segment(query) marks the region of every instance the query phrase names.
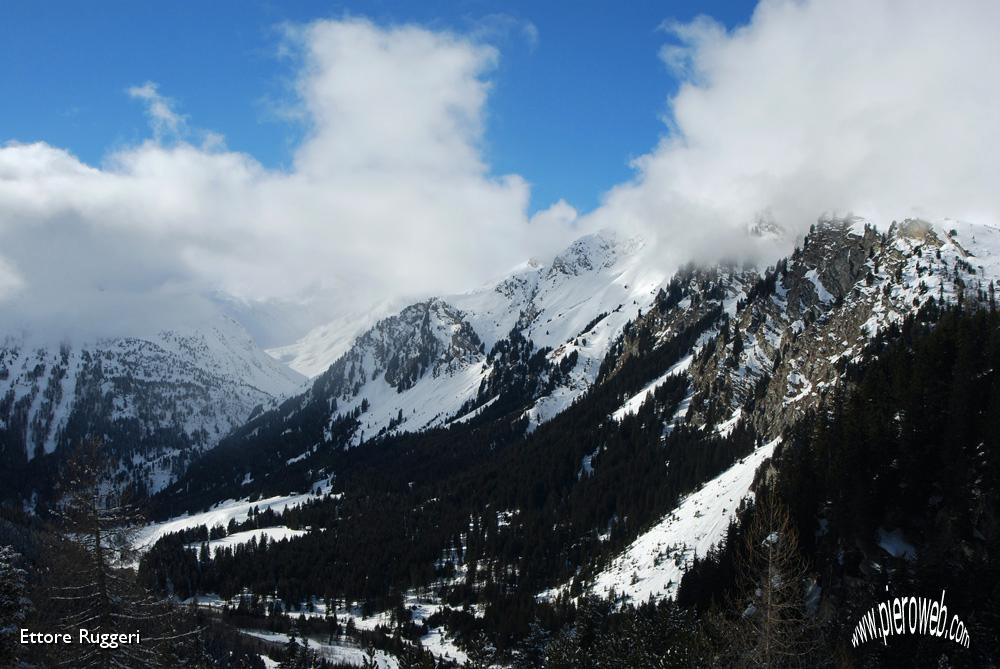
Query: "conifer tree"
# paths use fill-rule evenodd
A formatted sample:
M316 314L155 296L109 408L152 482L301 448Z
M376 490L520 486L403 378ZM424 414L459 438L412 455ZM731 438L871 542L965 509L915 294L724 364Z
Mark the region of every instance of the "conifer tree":
M362 661L362 669L380 669L380 664L377 658L374 646L370 644L367 648L366 653Z
M479 633L473 640L467 653L468 660L465 666L471 669L487 669L493 665L497 659L497 652L496 648L484 633Z
M398 669L435 669L435 661L433 655L425 650L418 644L406 646L397 656Z
M581 666L585 656L580 647L576 630L571 627L564 627L546 648L544 667L554 669L576 669Z
M531 622L528 634L517 646L513 654L513 669L538 669L543 666L546 651L550 641L550 633L537 622Z
M26 571L18 566L19 554L8 546L0 546L0 666L15 666L19 641L19 629L30 611L30 602L26 595Z

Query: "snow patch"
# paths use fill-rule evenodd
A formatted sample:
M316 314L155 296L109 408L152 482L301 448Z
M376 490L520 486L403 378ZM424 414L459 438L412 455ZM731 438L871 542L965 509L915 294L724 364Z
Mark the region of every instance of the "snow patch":
M246 520L254 507L260 512L270 509L278 514L289 508L294 507L327 494L331 488L330 480L320 486L318 495L314 492L266 498L251 502L249 498L219 502L207 511L183 516L146 526L140 532L135 546L141 551L147 550L163 536L204 525L209 528L219 525L227 527L230 520L241 522Z
M233 549L237 546L249 543L252 539L256 539L259 543L264 536L271 542L294 538L305 535L306 530L296 530L283 526L277 526L237 532L222 538L209 541L207 543L210 553L213 557L220 549L227 548ZM190 544L188 548L197 548L202 544Z

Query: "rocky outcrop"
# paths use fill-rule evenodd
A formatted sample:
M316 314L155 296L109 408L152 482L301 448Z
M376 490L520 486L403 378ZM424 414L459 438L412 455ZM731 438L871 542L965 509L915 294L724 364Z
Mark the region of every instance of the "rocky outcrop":
M694 425L709 428L731 425L737 419L749 420L760 435L775 436L819 404L820 400L838 385L847 364L858 361L874 335L934 300L946 303L991 299L995 256L993 229L978 228L991 239L987 246L975 241L975 227L968 228L964 247L957 230L947 230L919 220L906 220L881 232L858 218L821 221L814 226L793 254L762 271L725 266L706 268L682 268L658 295L651 309L626 325L601 366L599 382L613 377L633 358L640 357L661 346L717 308L719 316L691 349L692 361L687 372L691 381L691 396L683 419ZM665 425L679 417L663 416Z
M925 222L908 220L881 233L857 219L826 221L816 225L793 255L767 271L739 305L734 315L691 368L695 391L688 419L694 424L713 425L739 411L763 434L774 436L818 404L821 398L835 387L849 362L858 360L873 335L934 299L945 302L960 302L969 283L983 280L965 259L967 251Z

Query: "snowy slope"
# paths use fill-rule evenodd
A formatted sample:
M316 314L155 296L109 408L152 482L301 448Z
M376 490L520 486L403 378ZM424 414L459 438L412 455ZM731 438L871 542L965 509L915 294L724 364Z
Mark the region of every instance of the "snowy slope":
M224 549L233 549L238 546L250 543L252 539L259 542L264 538L271 542L295 538L307 534L307 530L297 530L282 526L277 526L236 532L223 538L211 540L206 543L209 553L214 556L217 551ZM199 545L193 544L188 547L197 549Z
M226 316L221 315L195 329L162 331L148 338L180 359L188 359L194 366L218 376L231 379L275 398L286 396L301 389L305 382L302 374L275 360L257 346L251 337L237 321Z
M230 521L242 522L248 519L253 509L262 512L269 510L279 514L286 509L298 506L308 501L329 493L330 486L328 482L311 492L271 497L257 500L252 502L248 499L236 500L225 500L214 505L207 511L181 516L146 526L140 532L135 544L140 550L147 549L163 536L204 525L209 528L217 526L227 527ZM268 528L284 530L288 532L295 532L286 528Z
M623 595L638 603L651 598L673 597L684 572L696 555L703 556L722 540L742 500L752 495L750 488L757 470L772 454L778 439L763 446L682 500L676 509L654 527L640 536L604 570L596 576L588 589L603 596L613 591L619 596Z
M693 361L694 353L688 355L669 369L664 374L650 382L637 393L631 397L618 409L612 415L613 419L620 422L627 415L635 414L646 401L650 395L670 377L685 373Z
M347 352L357 337L390 312L390 305L386 303L362 313L345 315L313 329L296 342L283 346L267 349L267 353L290 368L310 378L315 377L327 370L331 364Z
M601 362L626 323L650 307L669 273L651 259L647 244L641 239L604 231L579 239L547 265L528 266L499 283L492 291L482 291L449 298L468 313L470 322L486 343L486 348L517 326L536 346L552 348L549 359L556 363L574 352L579 357L568 382L538 400L527 413L533 425L545 422L567 407L596 381Z
M606 352L627 322L650 305L667 274L648 258L646 244L640 239L603 232L581 238L546 264L530 262L520 266L503 279L470 292L432 299L406 307L360 334L321 377L316 392L330 393L331 419L364 409L360 426L351 443L391 431L417 431L468 417L496 397L480 395L490 377L502 376L502 362L491 361L488 353L516 332L533 345L532 351L548 348L547 361L553 368L570 355L577 360L548 385L525 409L532 426L553 417L593 384ZM342 321L313 332L308 339L272 353L312 371L325 362L327 354L344 350L344 342L357 321ZM315 352L306 364L305 350Z
M308 647L322 658L332 663L362 667L366 660L367 655L365 650L356 645L350 645L346 643L330 643L328 639L314 638L310 636L308 640ZM250 629L239 629L241 633L270 643L283 650L291 640L290 636L282 633ZM375 652L374 658L378 669L397 669L399 665L395 657L380 650ZM302 644L302 637L297 641ZM274 666L279 666L276 662Z
M775 434L837 383L845 360L860 362L863 348L874 335L924 306L931 298L948 303L986 301L1000 278L1000 229L947 219L934 222L908 220L876 231L864 218L820 225L805 249L792 257L779 275L773 293L759 293L745 306L728 305L732 335L697 344L713 347L708 356L688 357L630 397L613 416L617 419L636 410L654 389L673 373L687 373L693 380L695 391L667 423L686 419L725 435L740 418L752 418L763 433ZM638 538L588 585L592 591L602 594L612 591L636 601L674 595L679 581L694 555L703 555L723 538L739 504L748 495L756 468L771 455L778 440L774 440L685 498L675 510ZM711 423L701 418L713 404L720 409ZM769 385L749 406L761 378ZM734 347L733 337L742 339L739 353Z

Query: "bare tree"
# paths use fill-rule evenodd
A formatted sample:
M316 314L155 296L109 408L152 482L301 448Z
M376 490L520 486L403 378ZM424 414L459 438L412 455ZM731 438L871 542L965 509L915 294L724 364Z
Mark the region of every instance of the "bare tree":
M801 665L813 649L815 636L814 622L806 613L808 573L799 551L797 536L786 509L770 493L758 497L746 534L746 540L737 565L740 597L737 601L737 619L733 639L736 661L747 667L792 667Z
M197 630L176 606L153 597L136 584L134 570L136 561L135 538L143 520L136 507L110 489L100 458L100 442L90 439L80 446L70 459L60 486L62 497L57 517L61 539L59 554L54 561L53 577L58 581L51 589L49 601L58 608L58 622L61 630L75 636L74 643L58 647L59 665L83 669L135 669L198 666L202 658ZM138 634L139 642L111 644L77 643L81 629L91 634Z

